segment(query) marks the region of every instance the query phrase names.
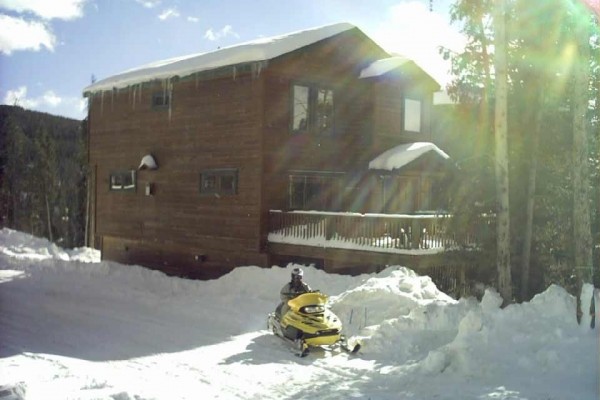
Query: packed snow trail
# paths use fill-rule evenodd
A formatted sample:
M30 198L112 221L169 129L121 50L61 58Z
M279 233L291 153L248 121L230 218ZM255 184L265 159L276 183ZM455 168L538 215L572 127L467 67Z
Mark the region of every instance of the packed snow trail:
M500 309L500 297L489 290L480 303L474 299L454 300L439 291L430 280L402 267L391 267L377 274L354 277L334 275L305 266L305 278L312 286L330 295L332 310L344 321L347 333L362 337L364 347L357 356L316 350L304 359L293 356L284 342L265 329L266 317L278 303L280 287L288 280L292 266L267 268L244 267L213 281L193 281L168 277L156 271L99 260L98 252L88 249L63 250L46 241L4 228L0 233L0 387L13 388L27 399L347 399L536 399L596 400L600 391L598 380L598 332L578 326L574 319L575 300L560 287L552 286L529 302Z

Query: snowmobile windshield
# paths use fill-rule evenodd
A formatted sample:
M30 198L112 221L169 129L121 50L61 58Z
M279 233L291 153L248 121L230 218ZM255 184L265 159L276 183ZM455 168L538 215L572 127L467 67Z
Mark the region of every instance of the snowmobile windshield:
M325 309L326 308L322 305L313 305L309 306L305 306L301 308L300 307L300 312L306 314L320 314L324 313Z
M309 292L300 295L288 301L290 308L296 311L300 312L303 307L311 306L315 307L320 306L324 308L326 304L327 300L327 296L319 292Z

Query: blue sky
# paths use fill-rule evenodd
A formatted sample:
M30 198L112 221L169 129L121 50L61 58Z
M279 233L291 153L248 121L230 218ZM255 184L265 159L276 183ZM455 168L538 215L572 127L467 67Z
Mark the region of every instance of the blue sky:
M81 89L90 84L93 75L98 80L147 63L172 57L205 52L259 38L273 36L339 22L351 22L386 49L412 58L443 84L447 79L448 64L442 62L435 47L444 45L457 50L463 44L456 27L449 25L448 9L453 0L434 0L432 13L429 0L258 0L252 1L212 0L0 0L0 102L78 119L85 117L85 104Z

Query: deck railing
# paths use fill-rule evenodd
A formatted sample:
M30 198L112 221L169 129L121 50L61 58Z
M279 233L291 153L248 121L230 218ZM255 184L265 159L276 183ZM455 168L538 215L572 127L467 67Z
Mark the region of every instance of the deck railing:
M293 211L287 212L276 210L270 210L270 225L269 242L300 244L326 247L349 248L378 251L390 251L421 250L442 251L448 248L460 246L475 246L477 238L473 234L459 235L449 231L448 224L449 215L364 214L308 211Z

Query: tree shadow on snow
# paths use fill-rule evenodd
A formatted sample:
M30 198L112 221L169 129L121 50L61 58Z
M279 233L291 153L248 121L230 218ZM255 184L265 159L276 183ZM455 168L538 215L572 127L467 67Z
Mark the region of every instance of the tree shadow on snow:
M206 307L202 299L196 299L191 296L164 298L159 295L141 292L120 294L108 287L104 289L95 281L87 287L84 281L69 278L68 273L53 275L46 273L41 281L34 269L0 281L0 358L9 357L25 353L42 354L51 354L92 361L123 360L163 353L173 353L219 343L226 338L243 333L243 329L235 319L215 319L215 313L227 313L226 305ZM1 270L10 270L10 259L0 256ZM127 284L115 290L128 290Z
M259 365L277 363L298 363L304 365L308 365L317 360L333 356L338 353L320 348L311 347L308 356L304 357L299 357L291 346L281 338L270 332L264 331L266 333L253 339L243 352L231 356L223 360L221 364L233 364L238 363L248 365Z

